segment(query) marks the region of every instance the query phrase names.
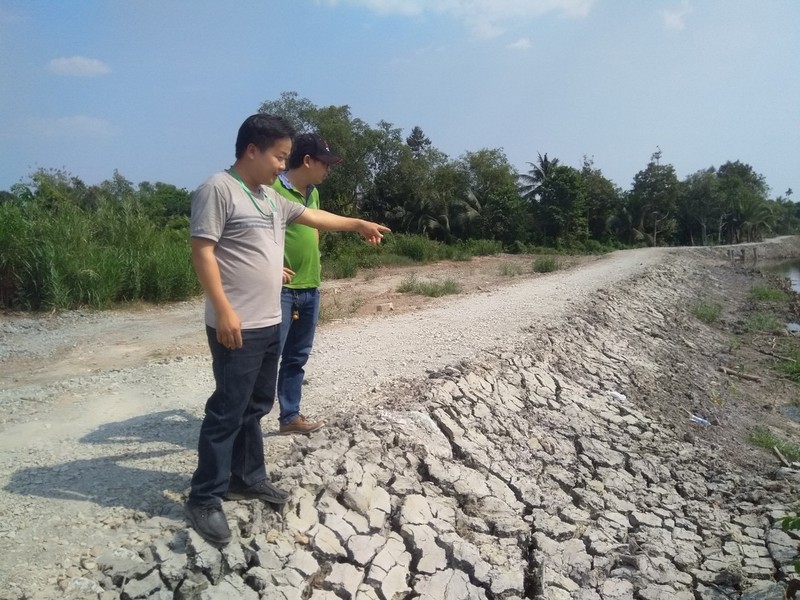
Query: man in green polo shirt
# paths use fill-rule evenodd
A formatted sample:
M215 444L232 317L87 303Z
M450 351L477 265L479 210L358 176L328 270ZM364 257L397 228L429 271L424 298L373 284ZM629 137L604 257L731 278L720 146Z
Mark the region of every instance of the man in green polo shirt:
M282 320L280 333L282 350L278 382L278 395L280 407L279 430L282 434L309 434L323 426L323 422L309 420L299 412L306 364L311 351L319 314L321 274L318 230L301 224L288 224L285 233L284 262L284 284L281 294ZM284 197L309 208L319 209L319 194L316 186L323 182L332 166L341 162L340 158L331 152L326 142L318 134L301 134L295 138L287 170L280 174L272 187Z

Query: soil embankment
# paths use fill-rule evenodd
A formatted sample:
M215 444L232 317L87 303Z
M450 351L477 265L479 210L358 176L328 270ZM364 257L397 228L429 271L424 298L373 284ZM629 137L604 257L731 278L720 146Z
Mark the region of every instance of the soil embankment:
M692 318L689 308L700 299L723 303L729 320L744 306L753 276L723 250L649 249L616 253L560 272L498 283L497 271L463 271L462 280L472 279L476 293L391 312L353 318L322 327L311 366L304 410L330 418L327 428L307 439L274 436L274 423L265 423L269 470L294 497L280 514L255 502L225 503L237 537L223 553L209 547L184 525L181 505L194 464L194 444L211 378L202 340L198 303L131 313L73 314L49 318L8 317L2 324L3 430L0 458L0 536L9 542L0 562L1 598L72 596L78 598L375 598L688 598L744 597L752 592L780 593L798 543L775 526L798 493L791 471L777 471L769 456L742 443L749 427L771 425L795 433L780 411L794 392L780 382L733 382L718 370L732 359L727 335ZM760 244L760 259L800 255L797 239ZM353 288L339 292L339 305L369 304ZM716 424L698 430L687 417L691 413L707 414ZM375 302L391 298L386 288Z

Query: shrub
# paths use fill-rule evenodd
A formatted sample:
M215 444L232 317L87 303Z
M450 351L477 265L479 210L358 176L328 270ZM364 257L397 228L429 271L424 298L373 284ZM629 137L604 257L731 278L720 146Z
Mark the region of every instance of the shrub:
M503 250L502 244L498 241L494 240L477 239L479 240L468 240L464 245L469 254L475 256L484 256L500 254Z
M540 273L544 273L551 272L558 270L559 266L558 262L555 258L549 257L539 257L534 261L533 268L534 272Z
M504 276L510 277L514 277L522 274L523 270L521 266L513 263L503 263L500 267L500 274Z
M349 255L338 255L331 259L323 262L323 277L331 279L342 279L354 277L358 271L358 262L355 256Z
M593 239L587 239L583 244L583 252L590 254L602 254L607 253L614 250L613 248L606 246L602 244L598 241Z
M461 292L459 283L452 279L447 279L441 283L428 281L419 280L416 276L412 275L402 281L397 290L399 292L416 294L431 297L440 297L444 295L457 294Z
M439 249L438 247L437 257L444 260L461 261L470 261L473 255L467 246L460 244L454 245L442 245Z
M387 245L386 250L388 252L413 259L415 261L422 263L428 262L436 258L437 253L433 246L434 242L420 235L395 235Z

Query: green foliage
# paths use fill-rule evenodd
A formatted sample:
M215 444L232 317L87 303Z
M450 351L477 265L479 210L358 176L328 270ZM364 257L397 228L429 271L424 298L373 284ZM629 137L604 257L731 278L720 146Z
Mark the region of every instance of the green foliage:
M677 227L676 215L680 188L680 183L672 165L661 164L661 150L656 150L646 168L636 174L629 198L628 208L632 217L632 223L639 237L647 240L649 245L669 244L672 240Z
M545 273L552 272L558 270L560 265L556 259L552 257L546 256L548 257L540 257L536 258L534 262L533 267L534 272L541 273Z
M722 199L719 188L719 180L713 167L708 169L698 171L690 175L684 180L678 200L678 234L681 242L690 245L708 245L713 238L711 235L722 217L724 211Z
M782 529L785 531L793 531L800 530L800 516L795 515L785 517L781 522ZM792 561L792 563L796 572L800 573L800 560L796 559Z
M469 260L472 256L506 251L520 253L606 252L617 248L665 244L715 244L757 240L769 233L800 234L800 204L792 201L792 190L771 201L766 180L749 165L736 161L703 169L678 182L673 165L664 163L659 149L636 175L630 190L622 191L585 157L579 170L539 152L528 173L517 173L501 149L483 149L452 159L442 153L418 125L405 135L402 129L382 120L372 127L352 114L349 106L318 106L294 92L283 92L277 99L263 102L258 111L285 116L299 132L318 131L345 161L334 169L321 188L322 207L338 214L367 218L390 226L394 233L375 249L349 235L323 234L323 269L328 277L351 276L360 268L441 260ZM39 169L0 195L0 301L6 306L49 308L85 304L97 306L130 299L169 298L199 290L188 259L189 191L162 182L133 184L117 171L106 181L91 186L63 171Z
M529 246L525 248L524 252L529 254L549 256L552 255L561 255L567 253L568 251L562 248L549 247L545 246Z
M436 243L420 235L397 235L391 237L385 248L386 252L409 258L420 263L426 263L437 259L441 255Z
M74 178L70 179L60 172L39 171L32 177L31 196L24 202L7 202L0 205L0 243L4 248L0 266L1 297L5 306L31 310L67 309L83 306L102 308L116 303L137 300L158 302L186 298L200 291L190 260L190 244L186 226L175 229L159 228L127 182L116 172L113 180L98 186L96 194L87 194L85 185Z
M333 233L325 233L321 238L322 269L323 277L332 279L354 277L360 268L374 268L384 265L400 265L421 264L441 260L466 261L477 255L487 255L501 253L502 245L498 242L490 240L470 240L449 245L433 240L421 235L407 234L392 234L385 237L382 244L375 246L367 244L358 236Z
M546 169L542 165L533 171L543 171L542 175L531 175L530 178L542 177L541 181L529 193L529 197L533 198L531 208L537 233L536 238L548 245L570 247L580 243L586 239L587 230L586 197L584 183L580 172L571 167L559 165L554 161L549 164ZM546 161L546 156L539 160Z
M586 254L603 254L611 252L617 249L609 243L601 243L600 241L593 239L589 239L584 241L581 247L576 247L576 250Z
M756 312L748 318L744 325L745 331L749 333L779 333L783 328L783 326L775 316L762 312Z
M508 277L515 277L519 275L523 274L524 270L521 266L513 263L502 263L500 267L499 271L501 275Z
M704 301L694 305L691 310L692 314L699 320L705 323L710 324L718 320L722 312L722 304Z
M610 218L619 211L622 205L623 194L621 190L602 174L600 170L595 168L592 160L584 157L583 167L581 171L586 197L587 227L590 239L586 243L593 242L600 245L600 241L608 242L613 237L607 225Z
M770 287L762 286L756 286L751 289L751 297L756 300L767 301L785 301L788 299L788 295L784 291Z
M797 383L800 383L800 348L793 348L788 351L788 356L778 364L778 369L786 375L791 380Z
M418 279L416 276L412 275L402 281L397 290L399 293L407 293L432 297L440 297L445 295L458 294L461 290L458 282L449 278L441 282L428 281Z
M786 459L792 462L800 460L800 447L792 443L784 441L778 438L770 431L764 428L756 428L750 435L749 439L753 445L771 450L776 447Z
M480 239L476 239L472 240L468 240L462 244L468 254L472 256L484 256L500 254L503 250L502 244L498 241L494 240Z
M322 269L322 276L326 279L336 279L353 278L358 272L358 261L356 257L350 254L340 254L329 260L323 262Z

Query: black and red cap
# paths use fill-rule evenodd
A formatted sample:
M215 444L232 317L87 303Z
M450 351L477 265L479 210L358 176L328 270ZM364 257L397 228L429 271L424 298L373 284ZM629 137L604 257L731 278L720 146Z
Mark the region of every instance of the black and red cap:
M342 158L331 152L327 143L320 135L313 133L305 133L297 136L294 140L292 150L292 154L297 156L301 160L308 155L329 165L335 165L342 162Z

